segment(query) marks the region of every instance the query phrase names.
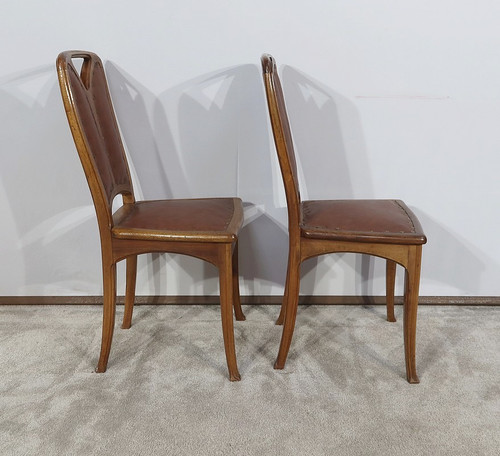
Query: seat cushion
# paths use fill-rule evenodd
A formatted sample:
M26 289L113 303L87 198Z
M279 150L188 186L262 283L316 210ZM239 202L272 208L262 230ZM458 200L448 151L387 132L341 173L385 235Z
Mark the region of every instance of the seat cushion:
M302 211L301 236L308 238L344 241L386 243L397 244L426 244L426 239L418 219L402 201L398 200L315 200L302 202Z
M126 239L176 241L197 242L231 242L235 241L243 220L243 212L242 203L239 198L210 198L206 199L185 199L142 201L131 204L125 204L113 215L114 225L111 232L115 238Z

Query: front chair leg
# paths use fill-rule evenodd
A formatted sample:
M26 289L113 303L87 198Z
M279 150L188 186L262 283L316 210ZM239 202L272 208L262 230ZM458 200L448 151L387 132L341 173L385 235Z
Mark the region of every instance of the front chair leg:
M285 319L286 307L288 293L289 277L289 271L287 271L287 273L284 292L283 299L281 304L280 311L279 315L275 323L275 325L283 325L284 319Z
M241 378L237 366L234 335L233 318L233 305L232 300L234 291L233 284L233 272L232 261L231 244L221 249L221 259L219 262L220 300L221 306L221 315L223 335L226 357L230 381L239 381Z
M291 251L292 253L294 248L290 244L289 249L289 255L287 268L287 272L286 276L284 293L279 315L275 323L277 325L283 325L285 317L287 304L288 300L289 290L290 277L291 259Z
M124 329L129 329L131 325L135 298L136 279L137 269L137 255L133 255L126 258L126 291L125 298L124 313L122 327Z
M106 371L113 335L115 319L116 299L116 264L114 263L110 265L103 265L103 314L102 337L100 356L96 370L96 372L101 373Z
M236 242L233 252L232 259L232 285L233 289L232 298L236 321L242 321L247 320L242 310L240 297L239 284L238 259L238 242Z
M274 365L274 369L283 369L285 364L293 335L297 311L300 286L300 262L294 258L290 258L288 267L284 300L282 306L282 313L284 313L284 322L282 335L278 355Z
M407 381L410 383L419 383L419 379L417 375L415 358L416 340L416 329L418 302L419 286L421 263L421 246L411 246L409 254L409 260L405 275L404 315L403 320L405 357Z
M396 267L396 263L391 260L387 260L386 265L386 295L387 317L387 321L391 322L395 322L396 320L394 313L394 301L395 287Z

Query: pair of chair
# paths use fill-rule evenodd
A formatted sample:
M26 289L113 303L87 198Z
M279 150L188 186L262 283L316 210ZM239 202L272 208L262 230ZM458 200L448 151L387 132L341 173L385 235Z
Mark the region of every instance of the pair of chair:
M58 55L57 68L62 97L72 135L89 185L97 216L101 245L103 281L103 318L101 350L96 372L104 372L107 367L115 323L116 291L116 263L126 259L126 296L122 328L130 328L135 296L137 255L152 252L165 252L189 255L214 264L219 270L221 315L224 344L230 381L240 380L236 359L233 323L233 307L236 320L246 320L241 308L238 280L238 235L243 219L242 201L238 198L218 198L135 201L129 169L116 120L102 63L97 55L83 51L67 51ZM298 302L301 262L308 258L332 252L351 252L375 255L387 259L387 311L389 320L394 321L394 288L396 263L406 268L404 306L404 338L407 380L411 383L418 383L415 365L415 338L421 249L426 240L418 220L401 201L388 200L300 201L292 138L276 64L271 56L263 55L262 66L271 122L287 198L289 230L289 256L284 298L277 324L284 324L279 352L274 368L284 368L294 329ZM116 196L122 196L122 206L113 214L113 202ZM78 71L75 59L82 62Z

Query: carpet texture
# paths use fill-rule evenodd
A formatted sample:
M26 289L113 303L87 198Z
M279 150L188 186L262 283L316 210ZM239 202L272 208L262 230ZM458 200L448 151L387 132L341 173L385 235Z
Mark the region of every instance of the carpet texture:
M242 382L228 382L218 306L136 306L132 329L121 330L118 323L124 309L120 307L107 373L94 374L100 343L101 309L97 306L6 306L0 308L0 455L325 455L498 455L500 451L500 307L420 307L417 329L417 368L421 383L413 386L405 381L402 328L402 308L396 307L397 324L385 322L385 307L300 306L289 359L283 372L272 369L282 330L273 324L279 308L275 306L245 306L247 321L235 323L237 355Z

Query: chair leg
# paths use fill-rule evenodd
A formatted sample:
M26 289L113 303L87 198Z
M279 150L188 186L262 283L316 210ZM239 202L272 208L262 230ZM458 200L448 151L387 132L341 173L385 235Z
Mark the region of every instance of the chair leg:
M232 301L234 291L233 284L233 273L232 260L231 245L224 246L224 252L223 259L219 265L220 297L222 326L224 343L227 363L230 381L239 381L241 378L238 370L236 358L234 335L233 318L233 305Z
M242 310L240 297L239 284L238 259L238 243L236 242L233 252L232 259L232 283L233 291L232 298L235 316L237 321L242 321L247 320Z
M126 289L125 300L124 313L122 327L124 329L129 329L131 325L132 319L133 310L135 298L136 279L137 267L137 255L133 255L126 258Z
M407 381L410 383L419 383L419 379L417 375L415 358L416 340L416 330L417 316L421 259L421 246L411 246L409 254L409 260L405 275L404 317L403 319L404 337L406 371Z
M285 317L286 311L286 306L288 293L289 283L289 271L287 271L284 293L279 315L275 323L275 325L283 325Z
M274 369L283 369L285 365L293 334L297 311L300 286L300 263L298 258L289 257L285 294L282 309L284 308L284 322L282 335L278 355L274 365Z
M386 265L386 289L387 321L391 322L395 322L396 320L394 313L394 301L395 287L396 267L396 263L391 260L387 260Z
M291 257L291 252L294 252L292 247L290 244L289 249L289 256L287 270L285 285L284 294L282 302L280 309L280 313L275 323L277 325L283 325L284 319L285 321L286 309L288 300L289 290Z
M103 314L102 337L100 356L96 370L96 372L101 373L106 371L112 340L115 320L116 298L116 264L103 265Z

